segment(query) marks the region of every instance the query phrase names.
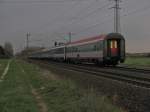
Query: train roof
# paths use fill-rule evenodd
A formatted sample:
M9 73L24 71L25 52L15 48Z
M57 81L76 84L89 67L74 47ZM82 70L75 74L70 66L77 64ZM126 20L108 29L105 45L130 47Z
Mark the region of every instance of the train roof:
M108 34L107 34L105 39L109 39L113 38L114 40L114 38L119 39L123 39L124 40L123 34L122 36L120 33L110 33Z
M67 43L67 45L71 45L83 43L87 43L96 41L109 39L113 38L120 39L124 39L124 38L121 34L117 33L110 33L108 34L104 34L93 37L91 37L83 39L69 43Z
M67 45L71 45L81 43L89 42L97 40L105 40L103 39L107 36L105 35L97 35L99 36L91 37L79 40L69 43L67 43Z

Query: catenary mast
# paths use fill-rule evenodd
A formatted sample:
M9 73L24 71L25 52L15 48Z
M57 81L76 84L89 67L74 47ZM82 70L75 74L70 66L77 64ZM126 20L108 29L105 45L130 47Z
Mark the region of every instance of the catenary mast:
M114 7L112 7L114 10L114 32L116 33L120 33L121 29L120 24L120 8L121 10L120 5L121 0L111 0L109 1L114 1L115 3Z

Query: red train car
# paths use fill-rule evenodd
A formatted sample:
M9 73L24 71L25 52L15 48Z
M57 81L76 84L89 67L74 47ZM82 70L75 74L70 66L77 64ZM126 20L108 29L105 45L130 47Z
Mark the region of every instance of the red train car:
M125 41L124 37L120 34L116 33L109 33L111 34L101 35L97 36L84 39L83 39L69 43L66 44L62 46L58 46L47 51L32 55L31 58L48 58L53 60L71 62L77 63L80 62L87 62L106 65L116 65L116 64L124 62L125 58Z
M69 42L66 46L66 59L64 60L74 61L78 61L83 62L81 61L89 62L93 62L98 64L111 65L115 65L119 63L117 62L124 62L125 58L125 41L124 37L120 34L114 33L110 33L112 34L105 35L101 35L84 39L70 43Z

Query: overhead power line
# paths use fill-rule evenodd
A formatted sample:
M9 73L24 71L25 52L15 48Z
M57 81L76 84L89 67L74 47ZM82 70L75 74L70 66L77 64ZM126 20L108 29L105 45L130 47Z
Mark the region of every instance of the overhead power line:
M69 22L68 23L67 25L60 27L60 29L65 29L65 27L69 26L74 23L76 23L84 19L85 18L87 18L92 15L99 11L100 11L110 4L111 3L108 3L106 4L101 7L97 8L93 11L92 11L85 15L80 17L72 18L73 19ZM119 32L120 21L120 17L117 16L120 16L118 10L120 9L119 4L120 0L112 0L116 2L115 6L113 8L115 9L114 22L115 32ZM77 33L83 32L97 26L105 23L106 21L101 22L103 23L97 23L80 31ZM107 20L108 22L108 19Z
M60 26L58 30L61 29L64 29L69 26L73 24L74 23L76 23L84 19L85 17L85 19L89 17L90 15L94 14L99 11L99 10L103 8L109 4L111 3L108 3L104 5L101 7L96 8L95 10L91 11L87 14L83 16L77 16L81 14L83 15L85 13L82 11L86 11L91 8L91 4L92 5L96 2L98 2L98 0L93 0L91 3L84 8L83 8L80 10L78 12L74 17L70 18L70 20L68 20L68 23L64 25ZM55 32L51 34L53 35L54 34L55 36L56 32L55 34L56 31L53 31ZM99 3L101 3L101 4L105 1ZM46 27L48 24L50 23L46 24ZM58 16L59 18L61 17L59 16ZM60 31L57 31L57 33L58 32ZM69 11L70 13L70 10Z
M97 23L83 29L78 32L75 32L75 35L81 33L81 32L85 32L89 30L90 29L94 28L100 25L104 24L109 21L114 19L112 18L110 18L100 23ZM126 16L135 14L140 13L146 10L150 9L150 6L146 6L146 7L138 9L131 11L126 14L122 14L119 18L125 17ZM119 7L118 7L119 9L121 8ZM82 19L81 18L81 20L82 20Z
M108 22L113 19L108 16L110 15L107 15L107 18L109 19L106 19L103 21L99 23L94 24L81 30L77 32L75 32L75 34L79 34L79 33L88 31L88 30L96 27L104 24L107 22Z
M31 1L28 0L24 1L26 0L22 1L16 0L9 1L5 0L7 1L0 1L0 4L37 4L50 3L62 3L75 2L86 2L89 0L43 0L45 1L39 0L29 0Z
M92 15L99 11L100 11L110 4L111 3L108 3L104 5L103 6L96 9L90 12L84 16L80 17L75 18L77 19L72 19L73 23L70 24L73 24L75 22L80 21L86 18L87 18Z
M96 2L98 2L98 0L93 0L92 2L85 7L80 9L77 13L78 14L73 15L73 17L69 17L71 18L67 19L68 21L67 26L66 24L61 26L60 26L58 30L63 28L63 29L68 26L76 22L80 21L86 17L83 16L77 16L82 14L83 15L85 11L86 11L91 8L92 5ZM70 11L69 9L65 14L61 15L63 14L57 16L57 17L53 19L53 24L54 23L57 22L57 18L61 18L60 19L72 11L73 8L74 10L74 7L81 4L80 2L76 2L75 6L74 4L73 6ZM93 10L95 11L90 12L90 14L89 13L85 16L87 17L88 15L89 17L91 13L92 14L93 14L97 11ZM48 27L52 22L49 22L45 24L45 27ZM56 32L55 30L54 32Z
M111 3L107 3L107 4L102 5L104 6L99 7L85 15L80 17L73 18L69 21L67 25L64 25L59 28L59 29L63 29L68 28L66 27L73 25L71 24L76 23L83 20L84 19L85 19L99 11L103 11L101 10L110 4ZM56 32L56 31L55 30L55 32Z
M48 22L44 25L40 26L40 30L42 26L42 30L44 27L44 29L48 27L49 25L53 25L50 23L54 23L53 24L59 20L61 20L62 17L67 16L68 16L69 13L73 10L75 10L73 9L79 5L80 7L81 3L79 2L75 2L71 5L73 5L70 10L69 8L64 14L60 14L57 16L52 20L51 21L53 22ZM89 8L90 5L91 7L91 3L85 8L83 8L79 11L80 13L84 11L81 10ZM93 0L92 3L96 1L97 0ZM71 20L73 19L72 17Z
M135 14L140 13L142 12L150 9L150 8L149 4L148 6L138 9L131 11L126 14L123 15L126 16L127 16Z
M150 6L147 6L139 9L137 9L126 14L121 15L120 18L127 16L132 15L143 12L144 11L149 10L150 8ZM78 34L76 33L80 34L79 33L88 31L88 30L93 28L99 25L101 25L111 20L113 18L108 18L110 19L107 19L104 21L103 22L92 25L83 29L78 32L75 33Z

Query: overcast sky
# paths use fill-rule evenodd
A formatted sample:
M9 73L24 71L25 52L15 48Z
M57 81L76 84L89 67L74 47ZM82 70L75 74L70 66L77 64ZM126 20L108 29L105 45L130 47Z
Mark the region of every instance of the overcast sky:
M0 0L0 44L3 45L7 41L12 42L14 47L15 47L15 51L19 51L25 47L26 37L26 33L29 32L31 33L30 40L30 46L44 46L49 47L53 45L54 41L65 41L63 38L67 36L68 32L72 32L72 40L77 40L81 38L85 38L90 36L94 36L100 34L113 32L113 20L113 9L110 8L114 6L114 2L107 0ZM121 32L124 36L126 40L126 46L127 52L150 52L150 0L123 0L120 4L121 9Z

